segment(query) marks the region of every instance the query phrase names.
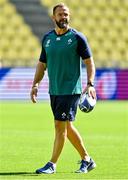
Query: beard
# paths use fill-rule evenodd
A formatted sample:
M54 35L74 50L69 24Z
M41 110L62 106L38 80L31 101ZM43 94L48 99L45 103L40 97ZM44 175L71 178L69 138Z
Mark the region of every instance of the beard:
M66 19L67 20L63 20L57 21L55 20L56 25L61 29L63 29L67 27L68 25L68 20Z

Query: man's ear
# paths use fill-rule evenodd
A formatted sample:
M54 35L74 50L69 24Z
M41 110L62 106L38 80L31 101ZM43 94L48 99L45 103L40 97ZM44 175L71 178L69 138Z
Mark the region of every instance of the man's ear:
M55 16L53 15L51 15L51 18L54 22L55 20Z

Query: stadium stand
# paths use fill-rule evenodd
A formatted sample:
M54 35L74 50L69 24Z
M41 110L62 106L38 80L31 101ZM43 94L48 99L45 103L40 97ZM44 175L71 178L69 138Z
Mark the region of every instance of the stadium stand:
M41 49L40 44L39 38L35 35L36 33L32 28L33 26L29 26L26 22L24 17L19 13L16 5L11 2L13 1L4 0L0 0L0 13L1 11L0 18L0 61L1 66L27 66L31 66L35 65L39 56L40 50ZM34 19L35 14L33 11L36 7L34 3L33 6L27 6L26 7L30 7L28 8L31 9L31 13L26 15L31 15L27 18L33 23L30 18ZM17 2L19 6L17 6L24 10L25 13L25 4L19 0ZM34 27L37 27L37 32L39 28L36 24L35 24L34 23ZM33 2L31 1L27 1L31 3ZM41 6L40 4L40 8L42 9ZM35 21L37 21L38 22L36 18ZM28 12L27 8L26 10ZM41 15L40 18L42 18ZM40 35L39 32L38 35ZM31 16L32 13L32 18Z
M87 37L92 48L97 68L98 67L114 67L127 68L128 66L128 53L127 49L128 45L128 35L127 31L128 27L128 1L126 0L63 0L64 3L68 5L71 10L71 25L78 30L82 31ZM55 4L61 2L58 0L41 0L42 4L46 6L49 10L49 14L51 11L51 6L52 8Z
M31 28L33 32L39 39L40 40L42 39L42 35L52 28L53 27L53 23L51 19L50 19L48 15L47 8L41 5L41 4L40 0L17 0L10 0L10 2L14 4L18 12L19 13L23 16L25 21Z
M128 68L128 53L127 49L128 45L128 35L127 31L128 27L128 0L63 0L64 3L68 5L71 11L71 26L84 33L87 37L92 49L96 65L96 67L107 67ZM31 66L35 65L40 52L40 42L44 33L54 27L47 13L51 14L51 8L57 3L62 1L58 0L6 0L0 0L0 60L3 66Z

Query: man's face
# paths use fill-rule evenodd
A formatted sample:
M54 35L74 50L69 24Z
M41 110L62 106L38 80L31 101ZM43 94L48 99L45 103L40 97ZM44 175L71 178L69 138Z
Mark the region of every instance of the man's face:
M65 7L60 7L56 8L55 13L53 16L53 19L57 26L61 29L67 28L67 25L68 27L70 17L69 16L69 9L68 8L64 6Z

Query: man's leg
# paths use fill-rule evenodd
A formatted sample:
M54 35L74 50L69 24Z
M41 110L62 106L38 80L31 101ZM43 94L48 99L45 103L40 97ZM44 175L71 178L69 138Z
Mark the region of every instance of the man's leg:
M41 168L36 170L36 173L39 174L43 173L47 174L51 174L56 172L56 163L60 155L64 145L65 139L66 141L67 133L67 121L61 121L55 120L55 137L53 149L52 157L50 161L51 162L48 162L45 166Z
M67 121L61 121L55 120L55 137L53 149L52 157L50 161L54 163L56 163L59 157L64 145L67 135Z
M67 136L69 140L73 145L79 153L81 157L81 159L89 161L90 159L86 150L84 146L83 141L79 133L75 127L73 126L72 122L68 121L67 124Z

